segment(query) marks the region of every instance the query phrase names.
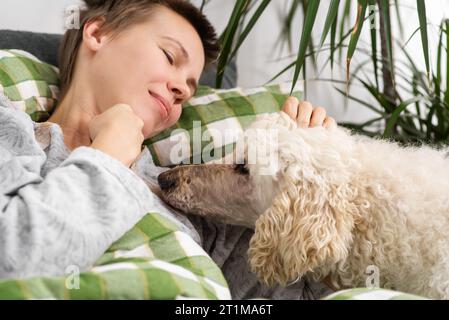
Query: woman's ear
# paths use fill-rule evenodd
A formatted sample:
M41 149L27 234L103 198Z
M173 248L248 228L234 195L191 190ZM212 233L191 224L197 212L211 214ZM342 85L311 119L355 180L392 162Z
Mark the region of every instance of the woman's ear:
M279 283L284 285L303 276L308 272L315 272L315 278L322 278L329 272L331 267L346 258L352 241L352 233L356 208L345 196L353 193L341 186L327 186L320 177L316 177L314 181L303 181L295 182L288 179L285 191L277 196L272 205L256 222L255 233L250 242L249 257L252 270L267 284Z
M108 38L107 34L102 30L102 26L104 25L105 19L103 16L98 18L87 21L84 25L83 34L83 43L89 50L94 51L98 51Z

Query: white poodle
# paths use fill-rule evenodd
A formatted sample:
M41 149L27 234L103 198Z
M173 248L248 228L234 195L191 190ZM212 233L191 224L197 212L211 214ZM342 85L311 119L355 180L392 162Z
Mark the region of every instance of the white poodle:
M274 147L274 153L260 152L250 161L249 146L258 146L263 151L271 142L261 135L250 135L245 148L246 163L237 165L215 164L180 166L159 175L159 182L164 200L184 212L215 218L228 223L247 226L255 229L248 254L253 271L265 282L286 284L308 274L318 281L328 277L336 288L359 287L365 286L368 277L367 270L378 270L380 286L432 298L449 298L449 161L442 150L435 150L428 147L401 147L394 143L354 135L342 128L327 130L321 127L301 130L284 112L261 116L249 129L275 129L278 140ZM276 159L272 174L267 174L267 159L271 164Z

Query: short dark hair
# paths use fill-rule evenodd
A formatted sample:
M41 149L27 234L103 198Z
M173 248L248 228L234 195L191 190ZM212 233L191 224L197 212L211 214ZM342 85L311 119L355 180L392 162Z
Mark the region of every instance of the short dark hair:
M61 100L70 86L73 76L79 50L83 37L83 28L86 22L103 17L105 21L101 28L103 32L115 35L131 26L144 21L148 18L157 6L162 6L170 9L186 19L195 29L200 36L204 50L205 58L205 64L208 65L217 60L220 49L215 30L209 21L201 11L187 0L84 0L86 5L80 12L80 28L66 30L59 48L59 57Z

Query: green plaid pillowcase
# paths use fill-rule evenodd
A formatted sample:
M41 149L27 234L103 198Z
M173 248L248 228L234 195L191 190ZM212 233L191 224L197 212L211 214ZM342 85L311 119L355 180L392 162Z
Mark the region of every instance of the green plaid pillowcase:
M258 114L277 112L281 109L291 90L291 82L285 83L277 84L247 89L238 88L230 89L214 89L207 87L200 87L198 93L183 106L182 114L178 122L172 127L145 142L153 157L154 163L162 167L182 163L198 163L220 158L231 152L238 137L254 120ZM291 94L301 100L303 93L302 83L300 81ZM176 155L175 149L183 151Z
M59 91L59 72L57 68L42 62L32 55L24 51L18 50L0 50L0 93L8 97L14 107L28 113L34 121L46 121L57 103Z
M39 277L27 279L0 280L0 300L11 299L63 299L67 300L82 299L96 300L105 299L167 299L188 298L211 299L231 299L230 291L220 269L200 246L169 219L157 213L148 213L138 224L112 245L90 270L78 274L72 273L74 269L68 269L67 277Z

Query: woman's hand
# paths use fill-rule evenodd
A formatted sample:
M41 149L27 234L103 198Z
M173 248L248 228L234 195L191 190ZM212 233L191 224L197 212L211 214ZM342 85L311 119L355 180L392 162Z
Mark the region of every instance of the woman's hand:
M328 129L336 127L337 125L336 121L331 117L327 116L325 109L321 107L313 107L311 103L307 101L300 102L296 97L288 97L283 106L282 110L287 114L295 121L296 121L301 128L313 127L318 126L322 126Z
M90 137L92 141L91 147L99 150L115 158L120 161L129 168L142 151L141 146L144 139L142 131L144 124L142 120L135 115L131 107L125 104L117 104L107 110L101 114L97 116L90 122L89 127Z

